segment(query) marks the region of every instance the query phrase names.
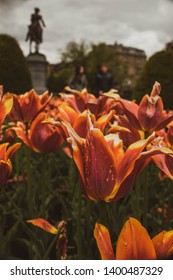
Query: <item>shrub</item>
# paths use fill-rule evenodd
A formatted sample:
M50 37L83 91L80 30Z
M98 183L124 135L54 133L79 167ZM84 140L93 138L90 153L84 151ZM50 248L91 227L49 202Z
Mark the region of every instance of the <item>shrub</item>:
M173 109L173 85L172 81L173 75L173 50L168 50L170 51L161 51L153 55L148 61L144 67L137 81L137 82L133 97L139 102L144 94L149 93L155 81L157 81L162 84L162 88L161 95L166 109Z
M20 48L16 40L12 37L8 35L4 34L0 34L0 84L2 84L5 92L10 91L8 92L13 92L18 94L30 90L32 86L30 74L27 65L27 63L21 49Z

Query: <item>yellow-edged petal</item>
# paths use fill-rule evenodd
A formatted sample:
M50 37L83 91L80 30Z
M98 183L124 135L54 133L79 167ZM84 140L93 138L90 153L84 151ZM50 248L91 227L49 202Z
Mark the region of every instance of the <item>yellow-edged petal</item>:
M155 249L157 256L158 259L169 259L172 255L173 257L173 230L169 231L165 231L165 230L163 231L157 235L152 239Z
M36 226L52 234L57 234L58 232L58 230L52 225L47 221L41 218L36 218L38 219L27 220L28 223L31 223Z

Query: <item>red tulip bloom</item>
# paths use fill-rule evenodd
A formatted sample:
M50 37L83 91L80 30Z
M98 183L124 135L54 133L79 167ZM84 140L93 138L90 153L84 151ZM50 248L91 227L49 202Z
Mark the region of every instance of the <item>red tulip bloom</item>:
M112 93L103 94L105 95L105 96L114 98L115 99L121 103L123 109L125 114L131 123L136 129L146 131L150 133L154 131L157 131L163 128L169 123L173 120L173 114L168 114L164 111L163 104L161 97L159 96L161 89L161 85L157 82L153 85L153 89L150 95L150 96L146 94L142 99L139 105L135 103L121 98L117 98L117 96Z
M24 143L35 152L40 152L47 153L54 152L60 147L63 142L63 140L61 132L59 128L54 127L48 123L44 123L45 117L45 113L40 113L34 120L31 125L29 130L27 134L24 130L23 127L19 127L15 128L18 137L23 140Z
M92 94L88 93L86 89L84 89L80 92L81 91L74 90L67 86L65 89L70 93L66 94L61 94L61 97L64 102L75 110L76 112L81 113L85 110L88 109L92 112L90 113L96 114L96 113L98 109L98 101L96 97Z
M144 151L147 145L154 139L153 135L147 139L138 141L130 145L125 152L123 148L123 142L119 139L118 135L112 134L104 136L100 129L93 126L90 116L88 114L87 132L86 139L80 137L68 123L64 122L63 123L68 132L69 137L68 141L71 145L73 152L73 157L81 176L85 193L90 199L95 201L99 200L110 201L119 199L125 196L131 188L137 176L143 169L149 161L151 156L158 153L170 153L170 150L157 147L153 147L148 151Z
M7 94L3 95L3 88L4 87L0 86L0 126L1 126L4 120L7 115L11 110L13 106L13 96L11 94Z
M148 233L144 227L140 223L140 222L133 218L129 218L124 225L119 235L116 247L116 255L112 247L110 235L108 230L103 224L96 223L95 227L94 234L101 257L104 260L111 260L115 259L120 260L145 260L166 259L173 255L173 230L167 232L163 231L152 239L150 237Z
M33 121L36 116L45 109L46 105L47 105L51 98L52 97L48 95L48 92L46 92L41 95L37 95L37 93L33 90L30 91L25 93L26 94L21 95L17 95L13 94L14 99L14 103L13 108L10 114L10 118L15 121L29 122L29 123Z
M10 160L14 153L20 148L21 144L19 143L17 143L13 145L7 149L8 145L8 143L4 143L0 145L0 187L4 186L6 183L12 171L12 167L11 160Z
M166 139L169 144L173 147L173 122L171 122L168 127L168 130L166 135Z
M63 120L68 122L73 126L74 123L80 114L80 113L77 112L71 107L65 103L63 103L57 107L58 111L57 113L58 119Z

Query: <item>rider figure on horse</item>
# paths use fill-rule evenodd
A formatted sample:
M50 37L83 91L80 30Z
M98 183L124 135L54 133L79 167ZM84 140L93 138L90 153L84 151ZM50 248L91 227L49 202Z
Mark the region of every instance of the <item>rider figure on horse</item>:
M42 43L43 39L42 32L43 34L43 27L45 27L46 26L43 19L41 15L39 14L40 10L39 8L34 8L35 12L31 15L31 23L28 27L28 30L25 41L31 40L30 41L30 54L31 52L31 46L32 42L35 42L35 52L38 52L39 48L39 44Z

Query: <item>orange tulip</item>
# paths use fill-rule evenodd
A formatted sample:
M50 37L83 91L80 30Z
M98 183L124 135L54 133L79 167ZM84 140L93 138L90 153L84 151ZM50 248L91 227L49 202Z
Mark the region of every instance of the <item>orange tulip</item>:
M99 200L110 201L119 199L125 196L131 188L137 176L143 169L149 161L152 155L160 153L172 153L169 149L154 147L148 151L144 151L147 145L154 139L154 134L147 139L138 141L130 145L126 151L124 151L122 141L117 134L111 134L104 136L100 129L93 126L90 116L88 112L87 131L86 139L79 136L70 125L68 122L62 122L68 132L69 137L68 141L71 145L73 152L73 157L81 176L84 188L86 194L90 199L95 201Z
M129 133L125 133L122 131L119 132L119 136L123 141L123 143L126 148L131 144L139 140L144 139L144 132L136 129L127 118L126 116L118 116L118 124L122 127L127 128L129 131Z
M19 127L15 128L18 137L23 140L24 143L35 152L39 152L48 153L56 151L61 145L63 142L63 140L61 132L59 128L56 128L51 125L47 123L44 123L45 117L45 113L43 112L36 117L32 123L28 132L27 134L24 130L23 127Z
M83 89L81 92L70 88L70 87L67 86L65 89L71 94L61 94L61 97L63 101L71 107L77 112L80 113L87 109L88 109L92 112L90 113L96 114L96 113L98 109L98 101L96 97L92 94L88 93L86 89Z
M109 233L108 229L102 224L96 223L94 231L94 236L96 240L99 251L103 260L117 259L118 260L145 260L166 259L173 255L173 231L167 231L169 232L164 231L157 235L152 239L150 237L148 233L144 227L143 227L139 221L133 218L129 218L125 223L119 235L116 247L116 256L114 256L113 250Z
M1 126L4 120L7 115L11 110L13 106L13 96L11 94L7 94L3 95L3 88L4 87L0 86L0 126Z
M0 187L4 186L6 183L12 171L12 167L11 160L10 160L14 153L20 148L21 144L19 143L17 143L13 145L7 149L8 145L8 143L4 143L0 145Z
M45 109L46 105L47 105L51 98L51 94L49 97L48 92L46 92L41 95L37 95L37 93L33 90L30 91L25 93L26 94L21 95L17 95L13 94L14 99L14 103L13 108L10 114L10 118L15 121L29 122L29 123L33 121L36 116Z
M160 175L160 179L165 179L163 178L167 177L173 180L173 155L171 154L167 155L159 154L161 155L156 155L152 156L152 159L157 166L161 171Z
M168 127L168 130L166 135L168 143L172 146L173 146L173 122L171 122Z
M158 259L169 259L173 254L173 230L167 231L163 230L165 231L163 231L157 235L152 239L155 248L156 254Z
M163 109L163 103L161 97L159 96L161 88L160 83L156 82L153 87L153 89L150 96L146 94L142 99L139 105L133 102L118 97L112 93L108 93L104 94L105 96L114 98L115 99L120 102L124 111L124 112L131 123L136 129L145 131L150 133L154 131L157 131L163 128L169 123L173 120L173 114L167 114Z
M64 103L63 102L60 106L59 104L58 111L57 115L60 120L64 120L68 122L73 126L74 122L75 122L79 115L80 114L76 112L73 108L68 105Z

